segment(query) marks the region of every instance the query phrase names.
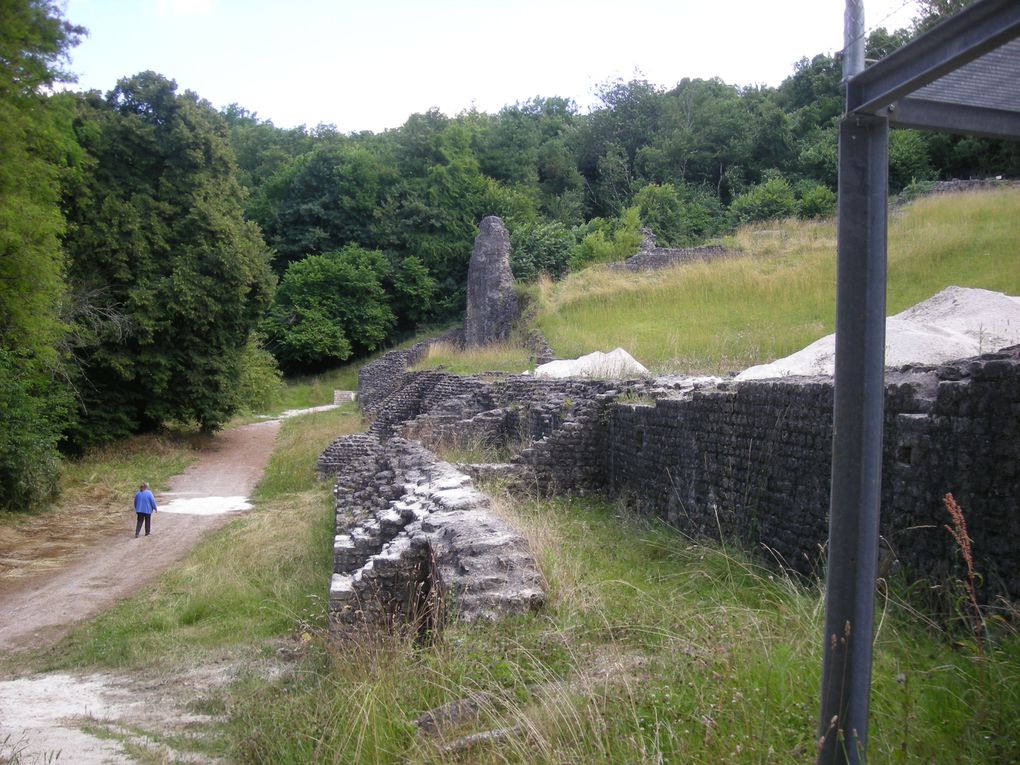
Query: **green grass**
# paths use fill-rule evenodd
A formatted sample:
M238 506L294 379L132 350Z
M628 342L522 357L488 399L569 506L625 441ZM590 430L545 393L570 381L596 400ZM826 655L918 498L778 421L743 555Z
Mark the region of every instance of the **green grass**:
M612 504L577 499L515 503L503 509L528 529L550 583L550 600L543 613L490 625L453 625L438 644L424 649L398 641L338 645L316 640L297 676L279 683L252 680L240 691L229 726L242 761L284 763L326 762L621 763L796 763L813 760L821 645L822 598L818 585L795 582L718 545L692 543L671 530L621 515ZM1020 686L1016 683L1020 643L1014 631L1002 631L983 668L974 653L954 649L950 633L930 633L926 624L889 602L876 643L871 757L874 762L1011 763L1020 753L1020 739L1012 722L1020 711ZM462 698L478 699L482 715L457 733L512 727L521 732L498 744L475 748L463 760L415 737L410 721L429 708Z
M782 357L833 331L835 303L835 222L786 222L743 228L725 242L743 255L730 260L690 264L663 271L634 274L595 268L574 274L559 283L541 282L533 290L539 309L537 323L558 355L568 358L621 346L655 372L722 373ZM1016 221L1020 214L1020 190L925 197L890 213L888 314L897 313L951 285L990 289L1020 295L1020 253L1016 246Z
M548 603L540 613L491 624L452 624L434 645L418 646L394 638L339 643L327 637L325 619L333 528L329 486L313 480L314 459L335 435L359 429L360 419L347 407L286 422L269 467L255 494L256 508L214 535L143 593L80 628L56 648L4 663L9 667L62 670L107 668L172 674L176 669L235 658L272 662L280 644L301 647L278 679L252 673L196 702L228 717L205 736L204 750L251 763L800 763L813 760L821 657L822 599L820 584L769 571L730 546L694 542L656 523L633 518L613 504L591 499L534 500L499 496L498 510L527 533L549 583ZM754 254L742 260L676 269L678 275L622 276L593 270L539 290L549 311L541 320L558 351L578 317L600 305L606 338L622 321L621 305L634 313L629 332L653 349L654 327L641 326L674 305L659 330L683 318L685 331L660 336L660 343L694 369L714 369L815 338L831 320L832 230L829 224L786 224L771 231L745 229L733 242ZM1020 643L1015 612L991 615L981 655L960 618L935 620L918 613L895 585L878 606L869 759L883 763L1012 763L1020 759ZM1015 237L1004 234L1003 221L1015 223L1019 196L1015 193L920 201L893 218L890 313L953 283L1020 293ZM512 727L508 739L455 755L416 735L411 721L430 708L465 697L478 700L480 716L449 735ZM574 338L581 353L591 349L581 327ZM340 387L339 377L320 380L321 389Z
M416 370L442 368L449 373L462 375L481 374L489 372L499 372L517 374L534 368L529 351L515 343L496 343L484 346L462 349L446 343L435 343L429 347L428 355L412 369Z
M333 390L347 390L356 391L358 383L358 371L368 360L346 365L342 367L317 374L291 377L286 380L286 387L282 398L275 408L279 411L314 407L333 403Z
M452 624L435 645L418 647L398 639L339 643L327 638L325 620L333 527L329 486L313 480L314 458L335 435L361 426L353 412L344 409L296 418L285 423L269 468L256 493L256 511L236 519L143 593L77 630L57 648L19 660L21 669L113 669L171 675L185 668L235 660L256 664L275 661L279 646L300 647L278 680L253 672L195 702L226 714L226 721L212 724L191 747L253 763L560 762L799 763L813 758L820 652L822 596L817 582L793 581L719 544L695 543L656 523L635 519L613 504L589 499L527 500L498 496L497 510L527 533L549 583L549 599L543 612L491 624ZM1006 621L991 621L984 660L969 648L963 629L936 625L893 600L882 603L875 658L871 755L874 762L1007 763L1020 758L1020 639ZM411 721L428 709L460 698L477 698L481 715L450 736L509 726L516 731L506 740L456 756L416 736Z

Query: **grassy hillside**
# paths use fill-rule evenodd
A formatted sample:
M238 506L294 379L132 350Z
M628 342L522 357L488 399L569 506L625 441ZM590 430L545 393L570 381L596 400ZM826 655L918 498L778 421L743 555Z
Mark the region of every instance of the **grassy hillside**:
M534 290L539 307L537 323L556 352L565 358L621 346L656 372L728 372L787 355L834 330L835 294L835 223L791 221L743 228L725 242L741 256L728 260L686 265L663 271L633 274L596 268L577 273L560 282L541 281ZM985 288L1020 295L1020 238L1017 233L1020 216L1020 189L925 197L890 214L888 311L892 315L951 285Z

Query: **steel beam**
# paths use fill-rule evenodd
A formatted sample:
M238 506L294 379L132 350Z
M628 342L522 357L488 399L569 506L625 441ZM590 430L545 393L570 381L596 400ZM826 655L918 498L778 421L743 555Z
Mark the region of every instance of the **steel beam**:
M938 131L984 137L1014 139L1020 136L1020 112L993 109L908 97L894 103L878 113L889 118L891 127Z
M832 465L823 668L817 763L862 763L866 755L880 502L884 397L884 367L889 125L885 118L849 115L840 125L836 311L836 346Z

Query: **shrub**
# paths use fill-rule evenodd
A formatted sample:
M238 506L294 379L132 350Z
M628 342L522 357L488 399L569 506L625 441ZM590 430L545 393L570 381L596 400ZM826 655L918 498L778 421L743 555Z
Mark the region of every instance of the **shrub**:
M510 263L515 278L520 281L530 281L538 277L539 273L545 273L554 278L559 278L566 272L568 260L576 242L572 232L559 222L543 223L528 222L521 224L513 225L510 233L511 245Z
M570 256L569 265L572 270L579 270L596 263L604 263L621 261L635 254L642 241L639 207L631 207L624 211L620 218L614 221L596 218L580 229L583 235L579 244L575 247ZM585 229L590 233L584 234Z
M27 371L24 361L9 351L0 348L0 511L27 510L57 494L60 460L57 448L61 432L63 407L58 405L56 393Z
M801 192L799 202L799 217L803 219L827 218L835 214L837 201L836 195L829 187L813 184Z
M685 206L673 185L650 184L645 186L635 195L634 200L640 211L641 221L655 233L657 243L661 245L681 245L687 243L688 233L684 218Z
M265 337L254 331L249 337L242 356L239 373L236 383L235 400L236 409L243 413L266 412L282 395L285 388L280 371L275 359L270 352L263 347Z
M788 181L779 174L775 174L762 183L755 186L749 191L735 198L731 204L729 210L732 222L737 225L761 221L776 220L792 217L797 213L797 204L793 190Z

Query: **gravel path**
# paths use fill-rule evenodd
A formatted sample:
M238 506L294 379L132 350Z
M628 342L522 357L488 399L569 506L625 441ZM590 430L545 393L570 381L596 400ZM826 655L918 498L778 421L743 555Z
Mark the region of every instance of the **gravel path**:
M59 641L75 624L92 617L138 591L187 554L205 535L229 522L236 512L249 508L247 498L267 466L281 421L276 419L220 432L192 466L169 482L169 490L156 496L160 510L153 516L151 537L134 538L134 513L125 513L125 529L103 540L65 569L30 579L0 591L0 650L3 654L52 645ZM161 743L143 740L121 727L120 719L144 723L146 715L162 708L162 722L176 728L194 721L176 705L164 703L166 687L187 685L185 678L165 678L158 681L105 674L78 676L60 673L0 680L0 763L68 762L83 765L135 762L126 754L122 741L129 740L157 761L189 762L208 761L182 756L180 752L160 751Z

